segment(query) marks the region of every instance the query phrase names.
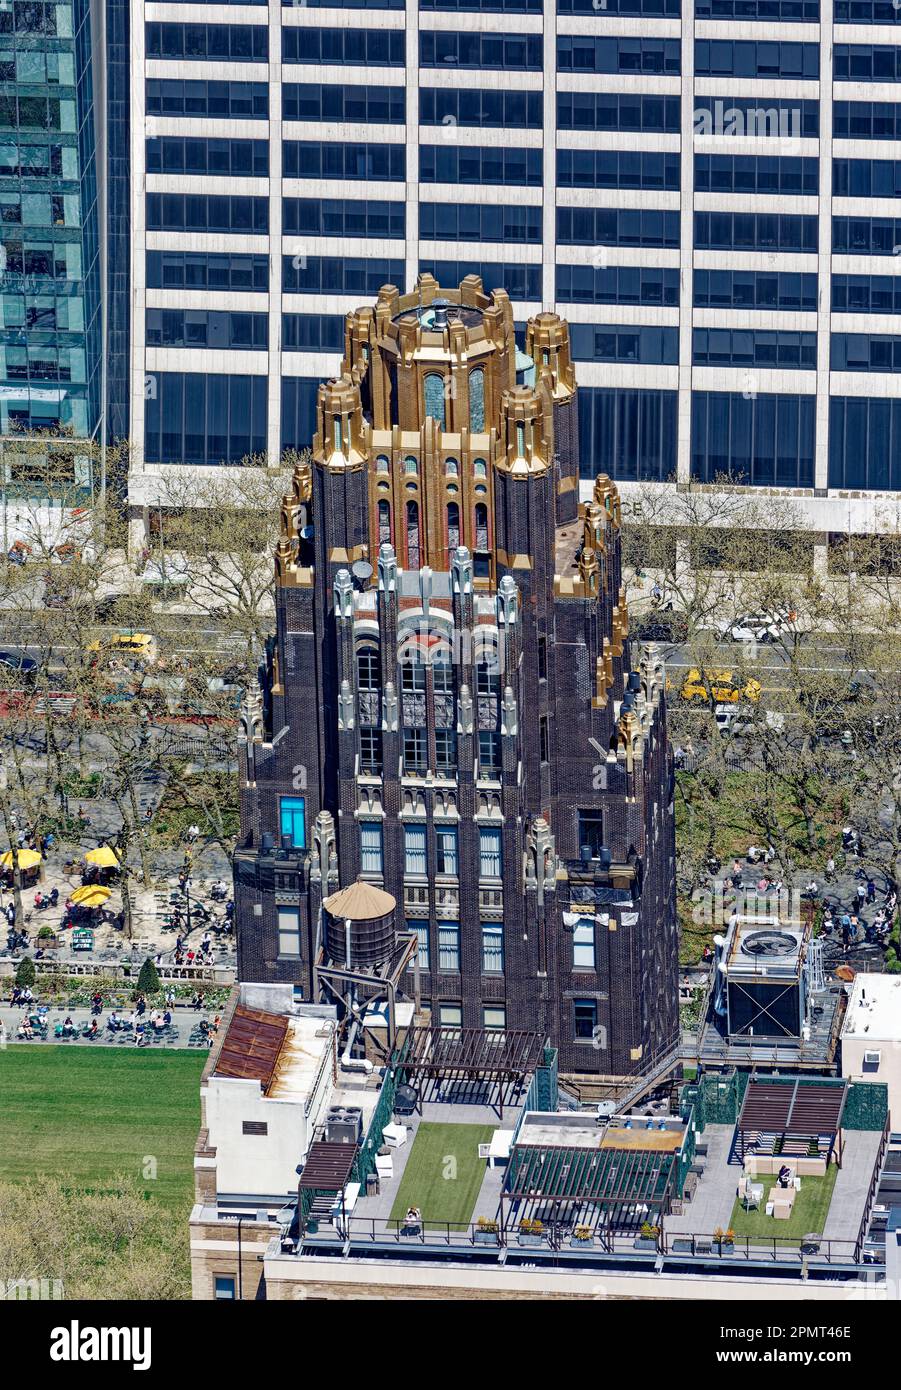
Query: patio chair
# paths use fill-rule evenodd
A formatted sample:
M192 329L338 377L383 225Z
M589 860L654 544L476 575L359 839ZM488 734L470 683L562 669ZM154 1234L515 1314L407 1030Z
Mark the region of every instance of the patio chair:
M745 1211L759 1210L765 1186L761 1183L755 1183L749 1178L739 1187L739 1194L742 1207Z

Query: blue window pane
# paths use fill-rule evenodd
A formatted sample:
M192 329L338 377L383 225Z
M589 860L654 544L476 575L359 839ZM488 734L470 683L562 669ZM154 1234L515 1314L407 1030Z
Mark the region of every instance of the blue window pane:
M306 848L305 827L305 798L283 797L280 800L280 832L282 836L290 835L292 846L296 848Z

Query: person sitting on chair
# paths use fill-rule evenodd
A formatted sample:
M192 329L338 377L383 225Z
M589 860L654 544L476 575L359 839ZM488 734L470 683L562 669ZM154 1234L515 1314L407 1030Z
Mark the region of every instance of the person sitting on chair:
M780 1168L778 1176L778 1185L783 1188L791 1187L793 1183L793 1177L792 1170L784 1163Z

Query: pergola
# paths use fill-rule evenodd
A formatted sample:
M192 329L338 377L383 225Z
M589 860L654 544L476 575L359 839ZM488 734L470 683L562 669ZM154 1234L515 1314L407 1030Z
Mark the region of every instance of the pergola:
M749 1081L737 1124L733 1150L742 1163L747 1152L790 1157L808 1157L812 1146L816 1144L816 1156L823 1157L829 1162L836 1143L839 1167L842 1155L841 1122L848 1090L847 1082L807 1082L793 1077L757 1079L752 1077Z
M435 1080L445 1084L454 1082L481 1083L496 1088L500 1118L513 1088L522 1084L543 1061L544 1035L524 1030L488 1029L421 1025L409 1028L399 1066L407 1081ZM417 1100L417 1109L422 1113L421 1093Z
M659 1225L670 1209L676 1178L679 1148L653 1149L598 1147L575 1147L525 1144L512 1147L500 1201L500 1223L505 1232L511 1224L540 1220L544 1226L570 1227L576 1224L595 1227L634 1229L646 1221Z
M342 1197L342 1223L346 1216L343 1200L344 1193L353 1173L358 1147L354 1144L316 1140L310 1145L298 1184L298 1204L301 1229L303 1229L308 1216L326 1216L331 1210L333 1197L340 1193Z

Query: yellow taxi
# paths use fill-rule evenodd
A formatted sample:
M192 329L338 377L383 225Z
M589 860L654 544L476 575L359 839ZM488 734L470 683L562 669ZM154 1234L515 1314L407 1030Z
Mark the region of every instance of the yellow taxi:
M158 653L157 641L152 635L128 630L120 632L94 641L87 646L86 653L95 658L102 652L115 656L136 660L152 664L155 660Z
M686 701L702 700L708 703L711 697L716 704L733 703L743 698L753 702L759 701L762 688L760 682L751 677L741 686L736 685L731 671L723 670L716 670L705 672L706 680L699 669L690 669L687 673L680 691L681 697Z

